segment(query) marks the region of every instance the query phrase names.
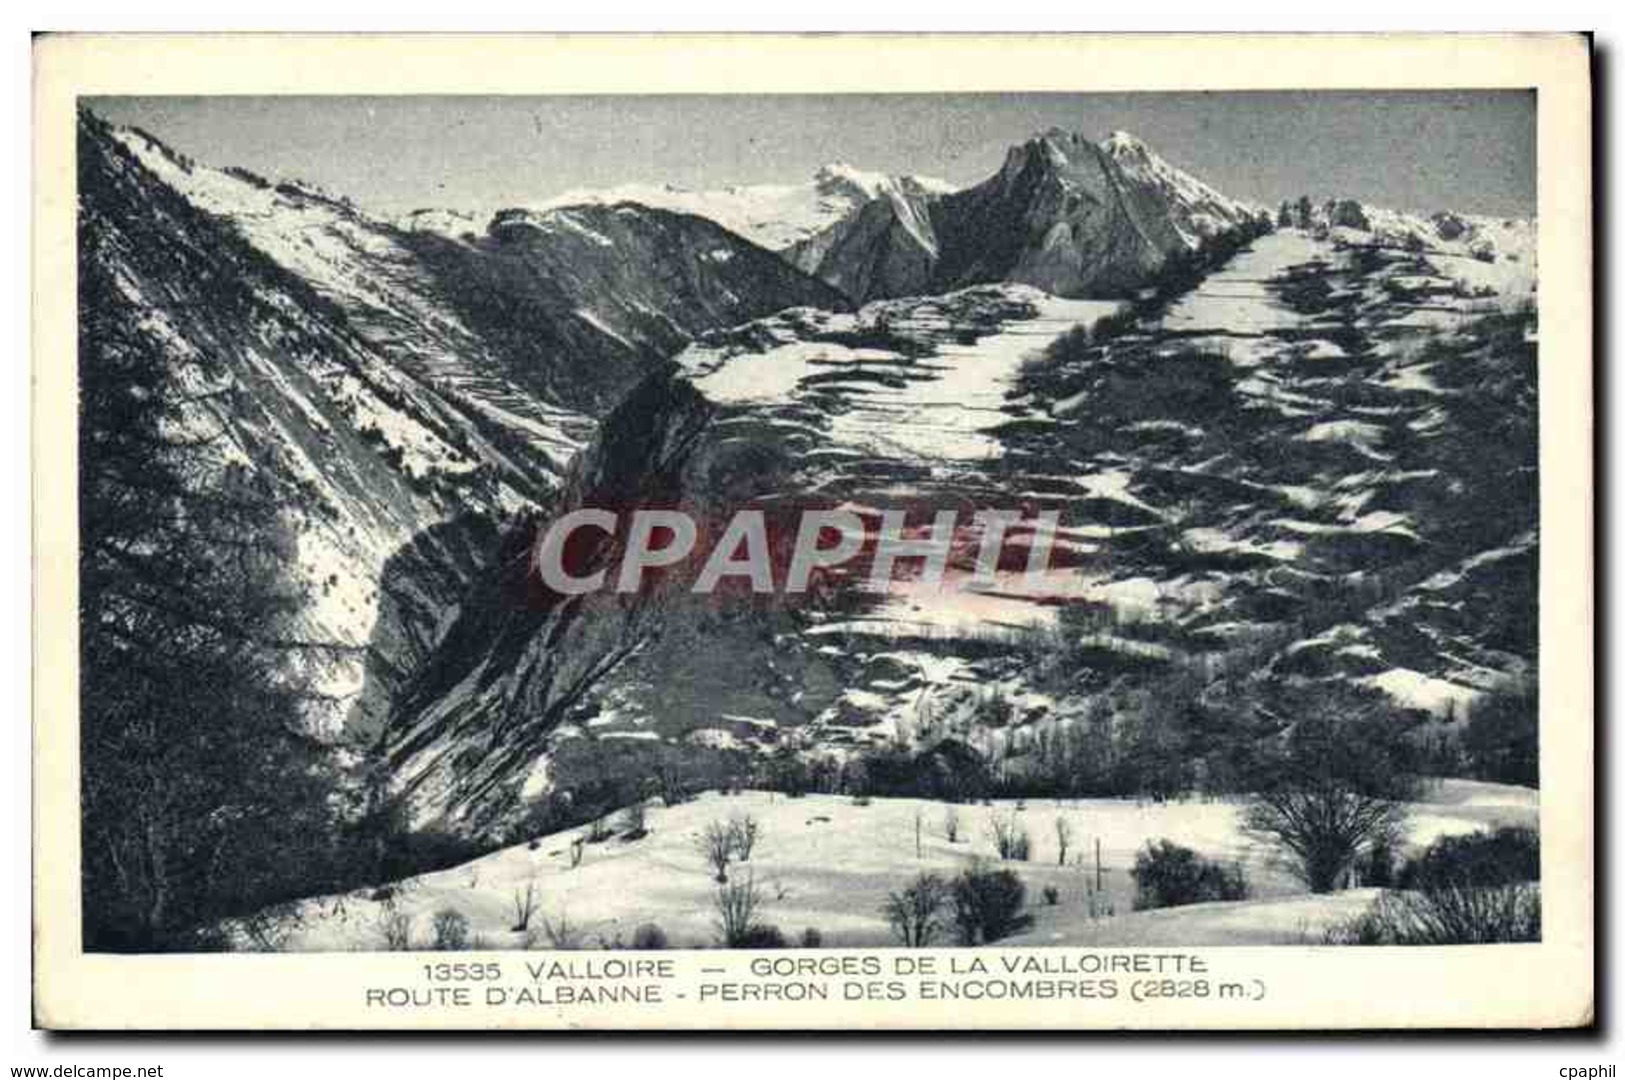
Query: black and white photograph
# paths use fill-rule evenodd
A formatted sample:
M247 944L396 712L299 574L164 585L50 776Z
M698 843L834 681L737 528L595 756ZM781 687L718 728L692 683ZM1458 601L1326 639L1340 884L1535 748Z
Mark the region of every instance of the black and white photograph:
M1466 85L1420 89L454 94L81 94L73 103L75 612L76 932L84 956L398 954L422 986L367 988L366 1008L405 1010L476 967L529 981L491 1005L638 1007L665 950L741 975L713 1000L790 1009L829 975L953 972L919 991L944 1005L1137 995L1150 956L1166 996L1263 998L1264 981L1208 979L1202 949L1263 946L1508 963L1544 941L1542 865L1589 839L1543 831L1542 797L1580 778L1543 757L1543 735L1590 746L1589 699L1543 696L1544 396L1587 375L1543 354L1539 92Z

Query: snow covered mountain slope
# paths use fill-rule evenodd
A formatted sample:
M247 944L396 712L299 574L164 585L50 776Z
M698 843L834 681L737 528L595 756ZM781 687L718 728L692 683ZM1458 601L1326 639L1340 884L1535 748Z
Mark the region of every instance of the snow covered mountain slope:
M1109 786L1111 761L1151 751L1113 744L1114 730L1175 700L1215 725L1168 768L1224 769L1213 748L1270 738L1270 720L1340 692L1448 730L1484 696L1515 687L1532 671L1536 555L1534 326L1528 300L1509 303L1455 277L1449 258L1288 230L1260 238L1183 298L1144 297L1117 318L1115 302L1070 301L1011 283L870 304L854 315L799 309L705 337L643 383L608 419L570 476L562 506L677 506L711 522L747 505L775 515L809 505L847 507L875 528L882 509L904 509L922 527L938 509L961 509L948 584L929 590L905 573L877 591L857 572L834 575L827 590L796 603L720 606L672 587L646 595L535 602L524 561L541 520L509 536L508 564L482 585L402 706L387 740L398 777L425 817L496 836L563 791L590 801L618 776L650 776L672 762L715 782L757 774L766 753L792 748L811 758L955 743L1004 774L1044 775L1064 758L1074 781ZM966 580L982 533L967 512L978 508L1060 513L1051 570L1036 583L1002 562L991 587ZM1017 553L1032 545L1031 526L1011 530Z
M841 163L825 166L808 184L742 186L706 191L638 184L565 193L530 212L632 203L705 217L773 251L857 301L948 291L973 284L1012 280L1070 296L1120 295L1152 276L1170 254L1250 223L1262 212L1229 198L1163 160L1133 136L1118 131L1100 144L1054 129L1010 150L1001 172L978 186L959 192L941 181L863 171ZM470 215L420 210L401 223L410 230L462 239L472 234Z
M1176 252L1194 247L1201 240L1250 223L1257 214L1249 207L1229 199L1162 160L1132 136L1117 132L1098 146L1080 135L1052 130L1010 150L1001 171L981 184L938 200L931 210L940 255L931 277L936 288L952 288L983 281L1004 280L1031 284L1063 296L1119 296L1151 276Z
M1030 284L1066 296L1121 296L1153 275L1172 253L1194 248L1208 238L1252 223L1260 212L1229 198L1164 161L1134 137L1118 131L1098 146L1079 136L1054 130L1011 149L1001 170L982 184L954 193L900 183L787 251L793 262L859 300L947 291L973 284L1006 281Z
M111 128L87 112L79 118L86 271L108 275L127 310L119 314L162 362L182 372L207 360L223 388L206 408L227 433L220 444L285 491L296 508L297 564L310 594L290 632L311 644L301 661L317 728L375 732L400 682L429 651L464 592L473 568L490 558L497 522L550 501L566 462L591 435L597 418L647 369L703 332L800 304L843 307L841 295L708 220L634 207L501 215L489 234L460 240L398 229L314 188L200 165L139 130ZM240 300L210 310L216 291Z
M1061 301L1025 287L999 285L947 297L873 304L856 315L802 308L710 337L640 385L610 416L570 473L563 506L679 505L708 520L738 505L775 499L869 506L938 489L968 498L991 444L986 430L1002 422L1001 406L1023 356L1083 321L1115 309L1116 303ZM387 741L396 778L416 798L425 819L448 815L470 830L490 827L521 811L523 799L548 791L548 748L572 731L640 726L652 707L664 714L663 729L678 738L715 727L718 715L761 716L794 697L786 716L767 725L808 723L838 699L843 679L811 639L781 638L786 653L769 662L775 633L794 629L796 617L784 611L732 622L676 589L633 598L589 596L578 603L536 602L529 580L529 555L539 521L509 535L502 563L463 606L461 617L402 704Z
M777 255L703 216L623 202L498 212L481 231L434 212L394 226L310 188L197 165L148 136L81 120L83 266L110 302L112 335L205 391L174 418L180 431L209 431L210 469L245 468L282 491L290 513L285 543L307 593L288 628L316 727L375 733L417 815L489 839L574 799L575 813L672 763L718 782L757 775L768 750L842 762L887 746L966 757L1011 774L1045 773L1067 740L1104 738L1070 774L1107 791L1122 778L1086 770L1143 752L1112 741L1179 692L1189 715L1224 716L1227 745L1280 733L1245 725L1299 708L1309 692L1376 696L1441 730L1533 671L1536 529L1533 227L1443 215L1423 220L1337 203L1324 220L1262 236L1206 280L1190 273L1255 234L1259 218L1119 134L1099 145L1055 131L1013 149L998 176L960 193L844 172L821 179L848 208ZM530 573L530 544L560 510L676 506L718 523L739 508L847 507L872 527L887 508L907 511L912 528L943 507L958 510L951 589L928 590L907 574L874 589L857 573L833 573L804 598L743 605L688 596L679 566L667 585L639 596L538 597ZM975 509L1059 512L1051 573L1031 581L1001 563L990 583L963 580L982 534ZM1206 743L1181 746L1180 760L1225 768ZM1018 553L1036 542L1027 525L1009 537ZM844 294L879 295L855 312Z
M1144 142L1124 131L1114 131L1099 146L1133 186L1156 194L1161 207L1186 245L1193 246L1224 231L1234 228L1264 211L1228 197L1156 155Z
M583 205L610 205L627 202L705 217L769 250L782 251L807 240L861 210L867 203L899 193L942 194L953 189L943 181L913 176L894 177L838 162L822 166L810 181L798 184L740 185L699 192L670 185L626 184L600 190L572 190L540 204L536 210ZM458 228L456 222L435 222L436 228Z
M1329 240L1356 245L1372 243L1427 255L1441 270L1471 289L1514 305L1523 303L1535 290L1538 267L1538 230L1533 220L1489 217L1443 210L1428 215L1365 205L1355 199L1335 198L1316 204L1306 197L1283 203L1276 216L1281 227L1295 227Z
M435 276L410 247L409 237L370 217L350 203L303 184L275 183L242 170L213 168L194 161L138 129L111 129L108 133L161 182L204 211L228 222L243 239L339 309L357 334L392 363L440 387L488 426L499 441L532 445L559 468L591 430L566 395L545 395L533 384L525 365L510 365L446 304Z
M579 414L595 415L612 404L652 360L663 358L704 330L726 326L797 304L842 305L841 298L709 221L656 209L599 206L541 212L501 210L478 231L462 228L468 221L450 212L419 212L406 230L369 216L351 203L300 183L273 183L240 170L217 170L195 163L138 130L114 133L157 176L202 208L232 222L251 243L341 307L356 330L402 366L449 389L523 438L556 440L554 459L566 458L586 431Z
M310 726L333 735L347 723L369 729L380 723L397 680L429 651L445 611L455 606L504 514L545 496L570 437L538 424L534 438L517 418L490 423L485 412L405 369L356 331L337 304L269 257L220 218L196 206L145 166L119 135L88 114L79 123L80 268L83 294L101 297L96 339L83 342L88 363L106 349L137 349L177 386L195 389L172 421L178 431L195 433L200 476L228 468L247 471L270 485L286 508L286 563L303 596L285 631L288 639L308 644L292 653L290 676L310 700Z
M929 291L931 272L939 251L931 219L931 205L948 192L943 186L923 184L909 177L877 188L877 195L830 225L788 248L785 256L799 267L820 277L847 295L862 300L878 297L910 295Z
M623 202L612 206L581 206L542 211L504 210L491 221L486 234L469 243L418 233L404 241L434 277L445 308L476 332L482 342L546 400L563 400L595 417L616 403L654 362L674 354L700 334L794 306L847 307L845 299L835 290L707 219Z

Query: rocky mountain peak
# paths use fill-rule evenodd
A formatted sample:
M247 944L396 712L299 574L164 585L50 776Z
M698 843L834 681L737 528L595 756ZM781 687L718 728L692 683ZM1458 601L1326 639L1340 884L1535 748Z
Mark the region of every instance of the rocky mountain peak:
M1145 158L1153 156L1147 144L1129 132L1120 129L1112 131L1101 144L1102 148L1115 159L1127 157Z
M859 169L842 160L823 164L814 174L814 184L822 191L854 194L864 198L874 198L895 182L885 174Z

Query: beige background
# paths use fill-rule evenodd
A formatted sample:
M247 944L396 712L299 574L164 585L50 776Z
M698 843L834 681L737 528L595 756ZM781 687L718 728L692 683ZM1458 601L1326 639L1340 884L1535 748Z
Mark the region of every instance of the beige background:
M611 1026L698 1027L1333 1027L1548 1026L1589 1023L1593 1000L1593 741L1590 85L1585 41L1577 36L1287 35L933 36L62 36L37 39L35 60L34 345L34 1021L41 1026L123 1028ZM698 1006L693 995L703 962L743 976L751 954L672 952L687 999L664 1006L368 1011L366 987L426 985L421 969L432 953L123 957L82 955L79 947L75 455L74 105L79 94L187 94L864 92L1533 87L1538 91L1542 536L1540 629L1544 942L1540 944L1430 949L1200 948L1213 978L1266 985L1262 1001L1035 1002ZM518 985L524 953L491 954ZM1083 950L988 950L988 956L1077 954ZM942 950L940 964L969 950Z

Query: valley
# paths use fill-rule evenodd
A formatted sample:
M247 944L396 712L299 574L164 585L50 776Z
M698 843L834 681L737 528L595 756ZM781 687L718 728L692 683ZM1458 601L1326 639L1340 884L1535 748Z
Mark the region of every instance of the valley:
M773 928L833 945L887 944L886 902L920 876L1020 871L1031 923L970 932L1019 944L1247 944L1316 942L1396 891L1388 880L1450 838L1538 825L1538 348L1535 224L1440 212L1429 217L1307 196L1276 211L1229 198L1120 131L1100 141L1054 129L1010 146L998 171L970 187L829 165L806 183L698 191L634 184L477 213L446 207L388 219L311 185L198 163L147 133L81 113L79 136L86 636L104 664L87 682L87 759L118 779L90 785L87 846L113 854L87 876L118 916L94 931L116 945L310 949L425 948L451 924L489 948L547 947L503 912L521 888L568 930L552 947L619 947L652 922L672 948L716 944L713 883L695 849L710 824L745 813L766 831L749 868ZM742 509L760 514L779 566L804 510L839 511L863 523L863 543L796 591L692 590L705 548L626 589L561 595L536 578L534 554L550 523L575 510L686 513L709 539ZM1326 890L1257 828L1255 799L1325 739L1404 825L1351 843ZM206 718L239 698L207 696L189 650L265 689L232 718L266 716L314 797L269 841L279 781L224 753ZM1226 893L1137 912L1136 859L1166 839ZM867 574L889 514L915 542L952 510L940 585L907 556L877 580ZM628 548L621 524L575 554L614 581ZM147 764L158 760L214 778L177 794ZM1024 820L1036 851L1013 858L996 832ZM144 854L154 834L173 837L182 873ZM217 870L223 852L252 864L251 887Z

